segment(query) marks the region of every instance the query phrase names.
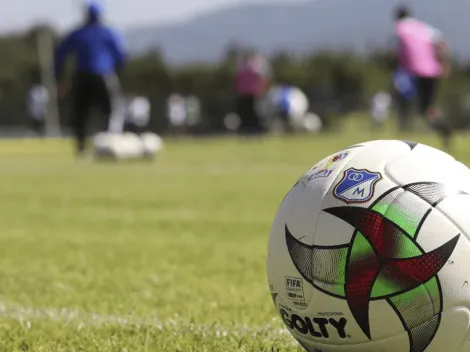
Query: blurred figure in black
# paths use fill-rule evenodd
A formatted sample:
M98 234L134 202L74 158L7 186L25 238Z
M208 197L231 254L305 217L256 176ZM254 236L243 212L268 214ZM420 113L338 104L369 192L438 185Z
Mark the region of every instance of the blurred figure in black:
M76 145L78 155L82 155L85 150L85 143L90 110L96 106L105 117L101 122L100 128L103 132L107 130L114 103L120 93L119 81L117 76L118 72L125 63L126 55L123 45L122 40L115 30L104 24L102 20L104 9L102 5L94 1L87 3L85 10L85 23L80 27L69 34L58 47L55 57L55 67L59 90L64 90L61 81L65 59L70 55L75 56L76 66L73 79L72 96L72 120L77 146Z

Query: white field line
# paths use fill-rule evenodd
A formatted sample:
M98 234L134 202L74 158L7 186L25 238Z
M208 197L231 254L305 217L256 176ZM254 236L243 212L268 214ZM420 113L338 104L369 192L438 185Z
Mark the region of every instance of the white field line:
M263 326L256 327L244 325L235 325L231 327L221 325L217 323L211 324L203 324L192 322L185 320L178 316L173 319L162 320L154 317L148 318L142 318L134 316L126 316L102 314L81 311L77 309L37 308L25 307L14 304L8 304L4 302L0 302L0 317L16 320L26 327L31 329L32 323L40 321L49 321L76 327L78 331L86 327L95 327L114 326L153 329L180 334L188 333L199 334L205 337L217 337L221 338L225 337L240 338L250 336L254 338L274 340L282 339L287 341L291 341L287 330L279 326L278 319L274 319L269 323Z

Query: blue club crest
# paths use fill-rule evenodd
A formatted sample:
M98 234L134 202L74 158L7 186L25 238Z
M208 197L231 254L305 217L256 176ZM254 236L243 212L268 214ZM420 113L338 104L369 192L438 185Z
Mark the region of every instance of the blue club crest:
M359 169L351 168L345 171L342 179L335 187L332 194L337 198L349 204L354 203L363 203L368 201L373 197L376 183L382 178L381 174L377 172L371 172L365 169L357 170Z

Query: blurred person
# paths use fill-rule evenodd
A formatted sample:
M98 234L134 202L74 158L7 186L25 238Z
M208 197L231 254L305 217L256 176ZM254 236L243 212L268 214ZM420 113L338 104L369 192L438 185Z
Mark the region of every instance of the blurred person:
M414 77L406 70L402 68L398 68L393 72L392 79L392 92L398 118L399 128L402 133L412 126L410 126L411 113L410 111L412 102L416 96L416 85Z
M41 136L45 136L45 129L46 117L49 103L50 99L48 90L43 84L39 83L33 84L28 93L27 100L27 109L28 113L31 123L31 129L34 134Z
M236 113L232 112L230 112L224 116L224 126L230 134L238 131L241 123L240 118Z
M258 133L262 132L263 128L259 114L256 107L258 100L266 94L269 85L270 75L269 65L266 59L259 54L249 55L249 56L242 60L237 70L235 80L235 88L237 96L236 103L236 112L239 117L240 115L241 123L239 131L244 134Z
M273 102L276 107L277 113L283 126L285 132L292 132L292 127L290 119L291 101L292 92L296 89L290 85L286 84L281 84L278 88L273 98Z
M418 104L420 115L424 116L430 125L441 135L443 142L445 148L449 148L452 132L449 123L443 118L442 114L436 106L436 102L439 84L441 79L447 77L450 71L450 57L448 47L445 40L440 31L439 31L428 24L412 17L410 10L405 6L399 6L395 12L395 17L396 25L395 29L398 40L397 51L397 58L401 67L406 70L414 77L416 86Z
M391 103L391 97L389 93L383 91L379 91L372 96L371 101L370 113L372 120L372 125L374 129L382 126L388 117Z
M126 62L126 54L121 37L116 30L104 24L103 19L104 9L103 5L95 1L88 1L85 6L85 23L65 37L58 47L55 54L55 71L60 93L64 94L64 86L61 80L65 61L68 56L74 56L76 62L72 88L72 120L76 143L77 155L84 155L90 113L92 108L97 107L104 117L100 125L100 130L107 130L114 104L120 94L120 87L118 74Z
M199 124L201 121L201 109L201 102L199 98L195 96L188 96L186 99L186 106L187 116L186 121L187 119L187 125L191 126L195 126Z
M304 129L306 114L309 108L309 100L303 91L299 88L286 83L272 86L267 93L265 99L262 99L260 106L261 107L260 112L272 125L275 129L278 128L285 132L292 132Z
M170 96L167 101L167 116L170 126L170 132L174 134L180 134L185 132L185 128L187 120L187 114L186 99L182 96L175 93Z
M125 124L124 131L133 133L140 134L145 132L150 120L151 107L149 99L140 95L135 97L131 97L128 102L125 114Z

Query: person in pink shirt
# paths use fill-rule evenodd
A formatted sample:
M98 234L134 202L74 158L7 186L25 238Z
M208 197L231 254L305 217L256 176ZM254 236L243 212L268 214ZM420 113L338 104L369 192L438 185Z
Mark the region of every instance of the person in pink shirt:
M445 120L436 105L437 96L439 83L442 78L446 78L450 72L450 59L448 47L441 32L424 22L412 17L409 9L405 7L400 7L396 10L395 17L396 24L395 29L398 42L396 50L398 62L401 68L405 70L414 78L420 115L425 117L430 124L442 137L445 147L449 148L450 140L452 133L450 126Z
M265 58L257 53L244 58L238 67L235 78L235 89L237 96L236 109L241 121L240 130L241 133L258 133L262 131L262 127L261 120L256 108L257 101L266 94L269 85L270 71L269 64Z

